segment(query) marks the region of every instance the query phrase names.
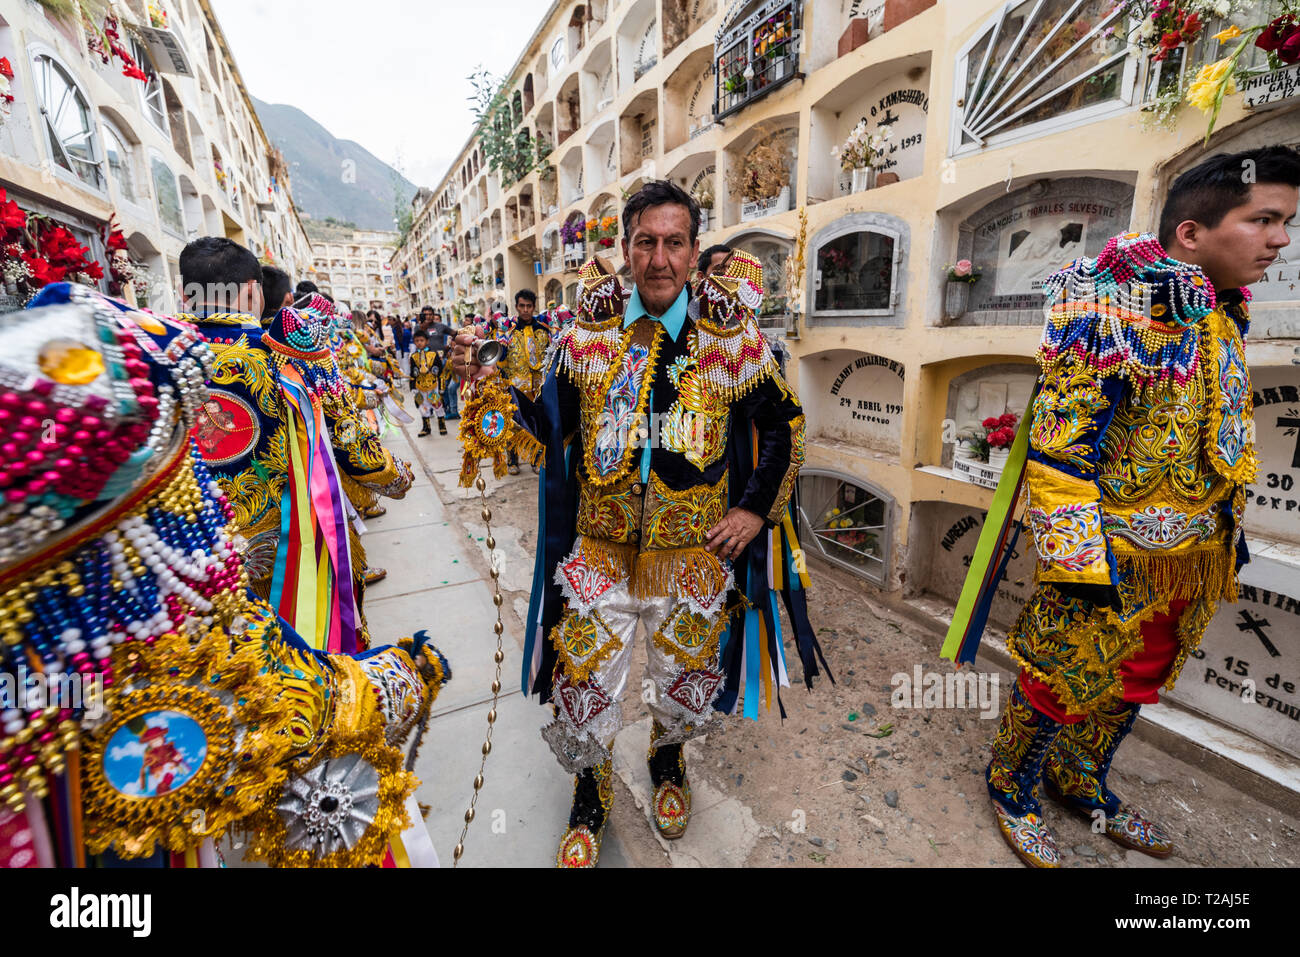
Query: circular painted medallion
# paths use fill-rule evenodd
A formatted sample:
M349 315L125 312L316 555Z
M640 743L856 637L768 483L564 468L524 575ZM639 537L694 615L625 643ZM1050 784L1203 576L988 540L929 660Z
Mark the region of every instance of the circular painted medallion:
M481 429L485 439L492 440L501 436L506 428L506 418L500 411L491 410L484 413L481 420Z
M211 465L224 465L241 459L252 453L260 438L260 426L253 408L239 396L213 388L199 413L193 434L205 462Z
M115 790L130 797L154 797L180 789L200 771L207 756L207 740L202 728L192 717L175 711L151 711L131 720L115 731L105 749L103 763L104 777Z

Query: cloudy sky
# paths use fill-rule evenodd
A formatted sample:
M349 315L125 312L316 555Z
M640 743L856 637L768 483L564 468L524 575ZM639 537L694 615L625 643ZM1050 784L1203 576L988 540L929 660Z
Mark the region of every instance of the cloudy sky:
M499 76L509 70L550 5L550 0L374 0L359 3L336 0L213 0L213 7L230 44L249 92L265 102L290 104L306 112L338 138L356 141L382 160L398 167L416 185L435 186L471 131L469 76L480 64Z

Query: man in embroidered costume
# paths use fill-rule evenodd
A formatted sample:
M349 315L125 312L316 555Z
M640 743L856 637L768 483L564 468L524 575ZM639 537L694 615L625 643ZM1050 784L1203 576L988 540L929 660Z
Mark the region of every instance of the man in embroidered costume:
M508 347L501 371L512 387L535 402L540 395L546 372L546 364L552 337L549 327L536 316L537 294L525 288L517 293L515 299L516 315L496 337ZM518 452L510 450L509 474L519 474Z
M1289 149L1270 148L1211 158L1178 178L1167 199L1158 236L1132 234L1112 239L1097 259L1079 259L1047 281L1046 325L1038 357L1043 372L1030 410L1026 513L1038 554L1037 587L1008 638L1011 653L1022 668L993 746L987 781L998 826L1017 855L1032 866L1055 867L1060 857L1035 792L1041 775L1048 794L1086 817L1104 813L1107 836L1125 846L1162 858L1173 852L1170 835L1107 789L1107 773L1142 704L1157 702L1160 687L1171 687L1221 601L1236 601L1238 569L1247 559L1242 529L1246 485L1256 476L1252 397L1243 341L1248 325L1246 286L1260 279L1288 240L1285 224L1296 214L1300 158Z
M225 238L209 237L193 241L179 257L183 281L201 315L178 317L196 325L215 352L209 398L195 434L201 452L233 503L237 532L247 542L243 557L253 586L312 647L333 652L355 652L369 643L361 610L363 557L356 553L354 531L347 518L341 473L377 493L399 498L414 480L408 466L392 457L372 433L362 432L348 414L347 391L329 350L327 333L316 314L285 309L264 329L256 319L262 309L259 265L250 252Z
M690 790L681 749L684 741L714 729L743 696L745 714L756 718L759 701L786 682L773 586L784 592L810 687L819 650L807 619L788 506L804 453L804 420L797 398L784 382L753 316L763 290L759 263L738 252L693 298L686 278L698 255L699 209L675 184L657 181L631 197L623 213L623 252L636 284L629 297L599 258L582 267L578 319L558 335L539 399L511 390L524 433L516 444L545 466L541 485L539 545L525 647L525 689L554 704L555 720L542 732L564 767L577 775L569 826L556 854L558 867L595 866L612 796L610 747L622 723L621 703L638 623L649 635L647 675L654 685L650 763L655 824L664 838L680 838L690 817ZM457 336L456 358L474 379L491 373L464 359L479 329ZM734 587L745 599L728 602Z
M421 634L396 646L350 656L312 650L252 591L230 522L233 505L195 447L205 415L236 437L250 425L222 402L211 410L204 382L215 365L211 350L192 327L106 299L83 286L49 285L26 311L0 316L0 404L15 414L0 424L0 438L40 468L0 473L0 621L4 622L0 677L22 688L32 676L77 675L87 690L56 706L9 711L0 734L0 861L9 866L213 866L220 862L214 841L241 831L250 859L291 866L363 866L390 863L437 864L413 796L416 780L407 770L440 685L449 677L445 661ZM19 428L21 414L56 422L53 437Z

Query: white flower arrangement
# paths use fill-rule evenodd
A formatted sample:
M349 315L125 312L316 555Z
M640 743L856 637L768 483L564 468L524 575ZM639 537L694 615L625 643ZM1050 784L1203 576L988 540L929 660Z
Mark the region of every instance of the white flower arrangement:
M873 165L874 160L882 154L885 146L893 137L893 126L886 126L874 133L869 132L865 118L856 125L843 144L832 149L831 155L839 160L843 170L848 171Z

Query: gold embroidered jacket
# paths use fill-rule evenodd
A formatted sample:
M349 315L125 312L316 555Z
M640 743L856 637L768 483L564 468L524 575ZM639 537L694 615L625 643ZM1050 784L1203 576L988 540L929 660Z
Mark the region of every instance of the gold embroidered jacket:
M286 337L275 323L267 331L251 316L223 314L201 317L181 316L196 325L216 355L209 386L211 395L194 433L202 454L233 504L235 529L248 541L245 563L254 582L264 588L271 575L280 534L280 505L290 467L285 398L278 383L276 362L289 362L302 370L304 380L316 383L344 483L351 482L385 496L400 498L414 481L411 469L382 446L377 435L362 422L326 351L321 359L308 360L271 347Z
M509 348L501 370L512 386L535 401L540 394L546 374L546 364L552 337L549 328L535 319L526 325L520 325L516 319L516 323L503 339Z
M1200 269L1168 258L1153 237L1134 234L1114 238L1097 260L1078 260L1048 281L1047 321L1038 357L1042 372L1031 411L1027 517L1037 553L1039 587L1012 635L1013 653L1068 702L1081 706L1118 691L1116 668L1141 647L1140 626L1175 600L1191 603L1180 628L1184 646L1169 683L1200 637L1219 600L1235 600L1246 486L1256 473L1250 380L1243 351L1248 315L1240 292L1227 291L1218 297Z
M718 282L693 305L675 338L661 322L644 316L625 328L622 292L614 278L595 259L582 270L583 301L577 321L557 335L551 372L557 388L555 404L536 403L519 390L513 390L525 428L541 441L556 424L578 476L577 531L581 547L595 567L630 581L633 594L667 594L686 568L713 594L727 579L720 561L703 548L707 533L733 505L761 516L769 528L782 520L804 457L804 418L796 395L787 387L749 305L742 304L738 289L748 283ZM757 430L756 465L744 489L730 488L728 456L736 430L752 426Z

